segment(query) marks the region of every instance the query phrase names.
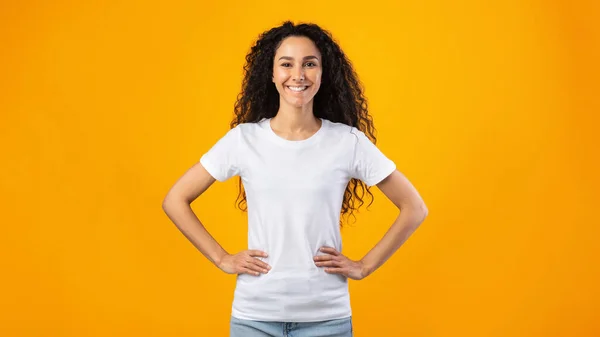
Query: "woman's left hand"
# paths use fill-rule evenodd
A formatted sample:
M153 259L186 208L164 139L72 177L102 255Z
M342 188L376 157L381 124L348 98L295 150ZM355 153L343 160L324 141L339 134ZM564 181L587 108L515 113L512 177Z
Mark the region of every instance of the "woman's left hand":
M339 274L355 280L360 280L367 276L366 270L362 261L355 261L351 260L339 252L335 248L329 247L323 247L319 250L330 255L320 255L314 256L313 261L314 259L316 265L320 267L326 267L325 272L333 274Z

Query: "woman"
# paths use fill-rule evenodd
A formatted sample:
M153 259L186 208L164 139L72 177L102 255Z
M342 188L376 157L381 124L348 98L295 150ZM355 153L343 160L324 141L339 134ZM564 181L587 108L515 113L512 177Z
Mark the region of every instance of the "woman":
M211 261L224 272L237 275L230 325L231 336L340 336L352 336L351 312L347 279L361 280L375 271L400 247L426 217L427 209L418 192L389 159L372 143L374 128L358 79L349 61L328 32L313 24L294 24L288 21L263 33L246 57L245 74L230 130L191 168L175 183L163 201L164 211L188 239ZM230 255L214 240L191 210L190 204L216 180L224 181L236 175L240 177L239 206L246 204L248 213L248 250ZM354 261L343 255L340 231L340 215L349 215L362 204L365 191L372 197L368 188L375 185L402 211L380 242L360 260Z

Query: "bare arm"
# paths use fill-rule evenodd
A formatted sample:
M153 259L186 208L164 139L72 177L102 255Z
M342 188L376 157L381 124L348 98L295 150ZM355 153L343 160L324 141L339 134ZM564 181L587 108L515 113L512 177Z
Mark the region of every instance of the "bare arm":
M199 162L194 165L182 176L177 181L171 188L164 199L162 204L162 208L170 219L189 241L207 258L218 267L220 261L227 253L222 247L210 234L196 216L191 208L191 203L209 188L216 181Z
M405 242L424 220L428 213L428 210L423 200L415 188L403 174L396 170L376 186L397 206L400 211L399 215L380 241L361 259L363 266L363 276L365 277L372 273L391 257L396 250Z
M209 188L216 181L214 179L198 161L172 186L163 201L162 208L170 219L183 234L203 255L224 272L231 274L245 273L255 275L268 272L270 266L257 258L257 256L265 257L267 253L257 250L245 250L234 255L230 254L210 235L191 208L191 203Z

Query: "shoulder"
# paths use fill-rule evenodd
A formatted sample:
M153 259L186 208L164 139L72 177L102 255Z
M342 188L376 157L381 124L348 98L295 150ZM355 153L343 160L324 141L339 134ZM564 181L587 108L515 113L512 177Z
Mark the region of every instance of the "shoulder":
M337 122L326 121L329 125L330 134L335 137L341 141L349 144L354 145L365 140L370 141L367 137L364 132L353 126Z
M232 142L239 142L246 138L250 135L255 133L257 127L256 123L241 123L232 128L230 128L222 138L227 139Z
M236 130L232 132L234 132L243 135L253 134L257 132L261 129L262 129L261 123L247 122L249 123L241 123L237 125L233 128L230 130Z
M235 141L239 149L243 148L250 145L255 146L256 140L263 137L265 132L263 123L247 122L249 123L241 123L232 128L228 132Z

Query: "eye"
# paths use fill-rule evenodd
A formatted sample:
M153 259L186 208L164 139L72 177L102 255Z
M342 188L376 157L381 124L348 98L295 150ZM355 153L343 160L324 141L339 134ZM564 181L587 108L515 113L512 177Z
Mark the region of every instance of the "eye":
M286 67L288 67L285 65L290 65L290 63L284 63L280 65Z
M306 65L311 64L314 66L315 66L317 65L313 62L307 62Z

